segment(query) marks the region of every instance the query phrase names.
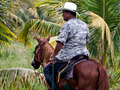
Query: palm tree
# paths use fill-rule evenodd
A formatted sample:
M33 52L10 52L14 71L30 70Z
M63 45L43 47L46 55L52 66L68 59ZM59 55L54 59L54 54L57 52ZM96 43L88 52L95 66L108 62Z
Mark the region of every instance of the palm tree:
M92 42L90 44L90 49L91 53L94 53L94 50L91 50L95 48L97 50L94 55L98 55L100 54L102 58L101 57L102 61L101 61L104 66L106 66L107 55L110 55L108 54L110 49L111 49L111 54L113 59L114 53L115 52L113 50L117 51L116 50L115 46L114 49L113 48L113 46L117 45L118 48L120 44L118 41L119 44L116 44L115 42L116 40L114 39L120 39L120 33L118 32L120 21L119 23L120 19L120 14L117 13L120 13L119 9L120 7L120 1L118 0L81 0L84 2L84 6L87 6L86 9L91 12L86 13L92 16L91 19L92 22L91 25L96 27L100 29L96 31L96 29L92 28L90 29ZM117 32L119 33L116 33Z

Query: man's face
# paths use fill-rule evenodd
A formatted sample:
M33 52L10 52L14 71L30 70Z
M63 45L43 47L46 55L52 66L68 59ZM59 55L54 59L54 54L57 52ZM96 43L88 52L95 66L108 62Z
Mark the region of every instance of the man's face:
M69 17L69 13L67 13L67 12L63 10L63 15L62 15L65 21L68 21Z

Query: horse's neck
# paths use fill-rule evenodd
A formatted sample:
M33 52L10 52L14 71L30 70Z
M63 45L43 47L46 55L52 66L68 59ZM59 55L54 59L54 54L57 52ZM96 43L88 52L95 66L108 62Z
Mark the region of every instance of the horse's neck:
M49 61L50 55L54 52L54 48L52 46L45 44L47 45L44 45L43 55L44 59L43 62L44 60L44 64L47 64Z

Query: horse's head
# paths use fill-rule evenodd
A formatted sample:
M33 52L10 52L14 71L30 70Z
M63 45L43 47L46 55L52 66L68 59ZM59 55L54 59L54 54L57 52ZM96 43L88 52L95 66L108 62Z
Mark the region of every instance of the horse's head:
M38 41L38 45L36 45L34 53L34 58L31 64L34 68L34 69L38 69L41 64L43 63L44 57L46 55L43 55L45 51L44 47L46 42L50 40L50 35L48 35L47 38L43 38L41 39L36 36L35 35L35 39Z

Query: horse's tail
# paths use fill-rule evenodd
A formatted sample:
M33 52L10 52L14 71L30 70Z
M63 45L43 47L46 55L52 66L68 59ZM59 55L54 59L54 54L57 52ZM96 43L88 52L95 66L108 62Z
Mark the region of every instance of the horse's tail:
M97 89L98 87L98 90L109 90L108 76L106 68L101 65L98 67L99 76L98 85Z

